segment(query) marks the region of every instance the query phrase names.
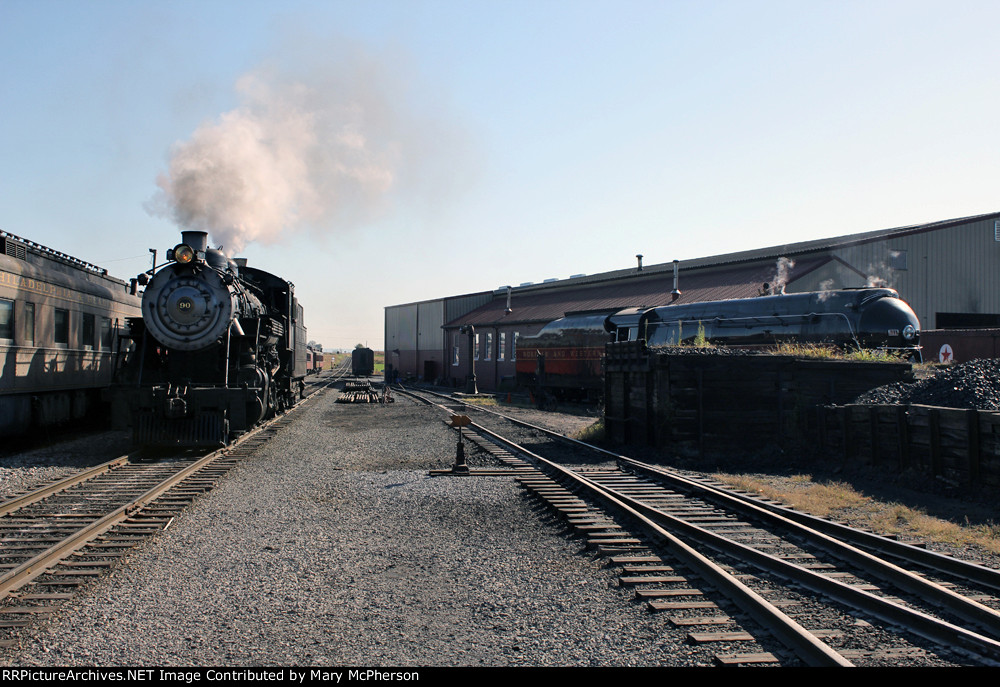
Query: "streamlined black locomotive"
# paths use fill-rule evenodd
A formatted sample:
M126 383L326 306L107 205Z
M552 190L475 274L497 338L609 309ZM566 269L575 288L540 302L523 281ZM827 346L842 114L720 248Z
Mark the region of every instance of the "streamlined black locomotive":
M920 361L919 321L911 307L890 288L864 288L766 296L604 312L571 313L546 325L536 336L522 338L518 344L517 383L540 393L551 393L564 398L596 398L603 390L602 360L606 343L644 339L650 347L689 344L696 338L715 345L742 347L765 347L784 342L831 345L846 348L886 349Z
M205 231L182 231L182 243L167 252L167 263L153 273L142 296L142 318L131 320L132 352L118 386L131 409L134 444L140 446L206 447L223 445L268 418L293 406L302 396L306 371L306 332L303 316L292 282L226 257L220 250L209 248Z

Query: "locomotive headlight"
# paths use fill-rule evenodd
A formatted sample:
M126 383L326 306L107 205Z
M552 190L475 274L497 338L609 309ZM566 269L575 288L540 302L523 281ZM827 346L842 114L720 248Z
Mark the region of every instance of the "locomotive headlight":
M903 338L907 340L912 340L916 337L917 332L916 328L912 325L906 325L902 331Z
M178 244L173 250L173 257L176 262L183 264L187 264L194 261L196 254L193 248L185 244Z

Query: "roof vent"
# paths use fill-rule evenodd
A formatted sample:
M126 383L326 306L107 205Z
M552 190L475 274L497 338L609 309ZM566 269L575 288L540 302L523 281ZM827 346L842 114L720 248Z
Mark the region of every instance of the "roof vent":
M26 246L19 242L5 237L3 246L4 250L4 254L22 260L26 260Z

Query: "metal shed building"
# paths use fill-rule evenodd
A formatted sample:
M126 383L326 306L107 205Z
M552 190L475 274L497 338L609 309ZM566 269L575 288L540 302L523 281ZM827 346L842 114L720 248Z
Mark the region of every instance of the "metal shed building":
M461 386L470 372L470 359L475 361L479 390L494 390L513 382L518 338L535 334L547 323L570 312L610 310L757 296L767 288L798 292L876 285L892 287L915 309L924 329L1000 326L1000 212L983 215L874 231L678 262L678 296L674 298L674 263L667 263L529 285L386 308L386 348L401 375Z

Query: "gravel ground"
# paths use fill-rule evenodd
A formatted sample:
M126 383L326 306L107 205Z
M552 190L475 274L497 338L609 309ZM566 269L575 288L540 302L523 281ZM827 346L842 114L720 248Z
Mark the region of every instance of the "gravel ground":
M589 666L707 665L718 648L702 649L684 643L685 634L632 598L631 591L617 587L616 571L569 536L560 522L526 498L511 478L431 478L426 470L451 465L455 442L438 412L403 400L384 407L335 404L332 392L303 409L296 421L224 478L213 492L194 503L170 528L128 556L119 567L87 588L54 618L29 630L20 648L0 655L4 666L133 665Z
M130 554L117 569L85 589L64 611L27 632L20 648L0 654L1 665L34 666L100 665L229 666L340 665L389 666L709 666L715 653L746 651L746 647L695 647L661 614L652 613L617 584L617 571L589 550L554 516L527 498L511 478L430 478L426 470L450 466L454 457L454 434L445 428L440 412L402 399L385 407L334 403L334 392L301 409L298 418L254 456L246 460L161 534ZM122 453L125 435L111 434L0 459L0 491L15 492ZM593 423L594 417L504 407L504 411L569 434ZM487 457L470 451L470 465L487 465Z
M0 499L6 499L76 473L83 468L106 462L129 452L129 437L126 431L110 431L73 440L64 441L44 447L18 453L0 454Z

